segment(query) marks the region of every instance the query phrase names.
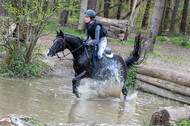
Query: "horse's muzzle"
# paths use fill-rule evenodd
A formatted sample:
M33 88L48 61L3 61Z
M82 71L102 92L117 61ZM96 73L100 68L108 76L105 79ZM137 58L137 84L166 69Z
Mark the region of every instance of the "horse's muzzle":
M53 57L55 54L53 51L49 50L47 54L47 56L49 56Z

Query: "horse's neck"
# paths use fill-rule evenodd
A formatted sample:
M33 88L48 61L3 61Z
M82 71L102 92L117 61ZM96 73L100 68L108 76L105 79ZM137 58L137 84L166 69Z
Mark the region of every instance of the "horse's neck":
M81 47L80 49L79 47L83 44L81 42L76 40L72 38L66 38L66 44L67 42L66 48L69 49L72 54L75 60L77 58L83 53L84 49ZM78 47L79 49L77 49Z

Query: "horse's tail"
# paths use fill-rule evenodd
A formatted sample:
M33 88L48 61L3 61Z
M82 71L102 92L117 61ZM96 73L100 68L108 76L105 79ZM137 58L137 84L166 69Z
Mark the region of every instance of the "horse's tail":
M142 38L140 32L135 38L134 48L132 52L126 61L125 61L128 68L134 64L140 64L137 62L139 59L142 51L141 50Z

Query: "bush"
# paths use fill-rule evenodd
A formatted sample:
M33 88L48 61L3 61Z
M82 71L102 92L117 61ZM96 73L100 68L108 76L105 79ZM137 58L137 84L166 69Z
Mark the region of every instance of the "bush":
M17 53L10 56L13 58L9 59L11 57L5 57L6 61L7 61L8 59L9 63L5 63L7 62L1 64L0 73L3 74L8 73L9 76L14 77L38 77L42 75L43 75L43 71L49 69L49 66L48 66L44 63L43 62L36 59L33 60L33 62L26 63L22 62L22 57Z
M127 73L126 82L125 81L126 86L133 86L135 81L136 69L135 67L130 67L132 68L129 68Z

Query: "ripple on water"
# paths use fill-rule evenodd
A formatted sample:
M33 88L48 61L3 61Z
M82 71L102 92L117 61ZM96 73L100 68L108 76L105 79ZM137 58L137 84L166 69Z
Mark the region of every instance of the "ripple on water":
M83 80L79 89L82 97L79 99L75 97L72 93L72 88L71 79L61 78L49 78L47 79L32 79L28 80L10 79L0 79L0 117L9 114L13 114L24 115L36 118L36 119L41 120L50 124L86 123L90 124L94 123L113 124L124 124L138 126L142 125L148 122L150 118L153 111L158 107L163 107L172 105L183 106L183 104L157 96L139 91L138 93L130 89L129 94L126 101L121 100L120 98L121 87L115 83L111 82L101 82L88 79Z

